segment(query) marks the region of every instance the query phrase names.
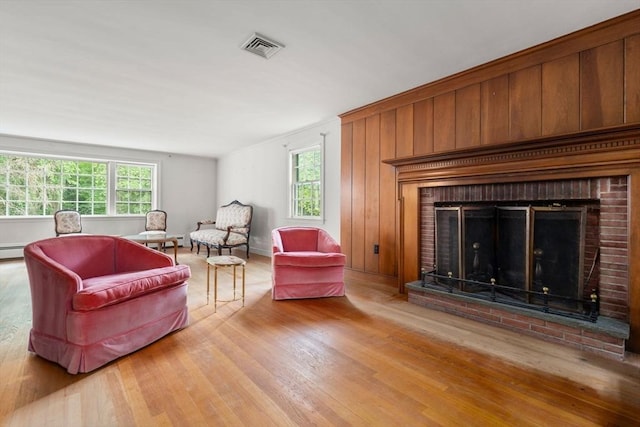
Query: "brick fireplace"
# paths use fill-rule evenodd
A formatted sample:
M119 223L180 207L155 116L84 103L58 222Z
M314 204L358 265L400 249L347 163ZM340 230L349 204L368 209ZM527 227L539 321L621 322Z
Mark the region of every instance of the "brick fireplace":
M640 131L635 127L570 135L561 139L539 139L501 147L471 149L452 154L389 160L395 166L401 199L400 222L402 240L401 245L400 288L407 293L410 302L429 308L447 312L615 359L624 359L627 342L637 331L638 280L633 274L637 269L633 256L638 255L638 243L634 237L640 213L637 202L640 161ZM524 308L506 306L422 286L420 276L436 264L435 233L435 207L443 203L523 203L544 203L581 201L598 206L597 220L589 219L587 237L592 242L586 245L584 270L595 270L595 280L587 286L598 288L599 316L595 322L565 318ZM587 298L590 289L584 289Z

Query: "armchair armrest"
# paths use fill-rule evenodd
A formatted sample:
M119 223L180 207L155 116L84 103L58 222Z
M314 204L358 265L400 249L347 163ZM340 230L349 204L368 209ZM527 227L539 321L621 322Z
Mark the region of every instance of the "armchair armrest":
M341 253L341 247L339 243L335 240L328 234L322 231L318 235L318 251L326 253Z
M196 231L200 230L201 226L204 225L213 225L217 222L214 220L202 220L197 222L197 226Z
M280 234L277 230L273 230L272 233L272 253L274 254L283 252L283 246L282 239Z
M24 251L25 261L28 266L29 283L31 290L31 298L34 315L32 321L35 329L49 335L59 337L66 337L66 329L65 316L60 314L72 310L72 298L82 287L82 280L80 276L68 268L45 255L41 248L34 246L27 246Z
M236 224L234 225L228 226L227 229L229 232L233 232L241 234L245 236L248 236L247 227L245 224Z

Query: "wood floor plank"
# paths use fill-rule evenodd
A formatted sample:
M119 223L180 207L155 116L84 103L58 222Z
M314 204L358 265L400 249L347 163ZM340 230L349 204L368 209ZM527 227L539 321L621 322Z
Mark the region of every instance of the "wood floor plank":
M479 426L634 426L640 418L640 364L635 354L619 363L413 305L389 286L367 282L347 272L347 297L284 301L272 301L270 259L253 254L246 265L246 307L233 297L231 269L219 270L220 299L216 312L206 296L206 264L204 257L182 248L178 259L192 268L188 299L190 326L88 374L70 375L62 368L26 351L31 320L29 288L23 261L0 261L0 426L207 426L211 425L288 426L445 426L456 425Z

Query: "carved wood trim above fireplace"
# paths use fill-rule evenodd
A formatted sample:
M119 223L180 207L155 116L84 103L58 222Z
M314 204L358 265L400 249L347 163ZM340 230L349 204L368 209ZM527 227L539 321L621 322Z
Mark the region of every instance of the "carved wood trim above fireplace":
M383 160L395 167L399 198L398 221L399 234L398 255L398 288L403 293L405 284L417 280L420 276L420 237L418 232L421 220L419 212L421 188L485 184L551 181L618 176L628 178L628 240L629 314L630 336L627 342L627 350L640 353L640 264L636 260L640 259L640 123L620 126L551 137L544 137L499 145L483 146L451 152Z
M631 169L640 167L640 123L631 125L570 134L559 137L544 137L495 146L483 146L452 152L385 160L383 161L396 167L398 184L417 182L425 186L459 185L495 182L536 181L547 179L563 179L608 175L628 175Z

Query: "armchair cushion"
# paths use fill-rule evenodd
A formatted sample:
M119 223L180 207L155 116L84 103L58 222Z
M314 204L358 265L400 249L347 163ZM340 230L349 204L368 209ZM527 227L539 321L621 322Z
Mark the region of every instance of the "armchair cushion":
M228 232L226 230L214 229L204 229L195 231L190 234L190 238L195 241L214 247L227 245L234 246L248 243L247 242L247 236L232 231Z
M114 274L90 278L83 281L83 289L73 295L73 310L86 311L98 309L109 305L116 304L128 299L136 298L147 293L152 292L184 282L190 277L190 269L185 264L173 267L166 267L134 272Z
M300 251L298 252L291 252L277 253L273 255L275 264L281 266L304 267L321 267L344 266L345 256L340 253L326 253L314 251Z

